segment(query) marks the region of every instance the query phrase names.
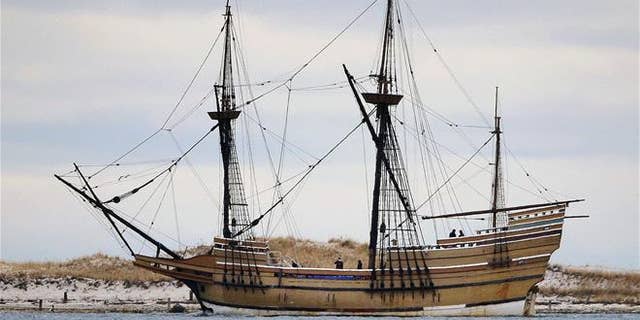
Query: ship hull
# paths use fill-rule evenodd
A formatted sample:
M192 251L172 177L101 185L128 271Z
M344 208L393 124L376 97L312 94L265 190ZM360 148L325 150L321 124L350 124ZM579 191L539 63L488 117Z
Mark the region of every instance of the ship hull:
M158 261L158 258L138 257L136 264L156 272L165 274L188 283L200 301L207 306L220 306L236 309L234 312L262 315L373 315L418 316L432 315L473 316L523 315L532 313L525 305L533 306L533 301L530 293L537 283L543 280L550 254L513 259L509 265L500 267L488 263L469 265L432 268L428 274L434 286L419 287L420 276L404 277L377 274L377 283L383 281L387 287L371 289L371 270L345 270L258 266L259 275L254 273L253 277L228 274L225 282L225 264L216 262L217 268L204 267L207 260L197 256L195 261L176 262L169 259ZM216 259L210 255L207 259ZM197 272L198 276L191 274Z
M555 208L549 213L523 213L522 217L514 216L513 228L498 235L481 233L473 236L439 241L437 246L421 250L389 252L394 262L393 272L380 270L309 268L278 266L269 261L268 245L261 247L255 243L234 244L232 252L226 246L233 240L219 240L211 254L182 260L141 256L136 256L135 265L184 281L194 292L203 305L230 308L235 312L265 315L386 315L403 316L482 316L533 315L536 284L542 281L551 255L560 245L564 212Z
M215 306L231 307L234 312L256 315L338 315L389 316L502 316L526 314L525 305L527 292L538 280L531 279L510 283L509 285L495 284L476 286L473 290L463 289L440 289L435 297L428 293L423 296L420 292L372 293L366 290L336 293L332 290L320 290L309 292L298 289L268 289L263 293L258 290L252 292L236 289L209 287L205 290L219 291L219 294L201 295L202 302L218 311ZM506 294L509 298L502 300L494 300L496 295L504 295L506 290L510 290ZM474 303L459 303L463 301L474 301Z
M524 307L528 293L535 284L542 280L547 263L547 257L538 257L530 259L520 260L521 265L498 268L486 265L481 267L457 267L432 273L434 287L409 289L410 279L396 280L386 279L387 286L395 282L394 288L382 289L369 289L370 280L349 280L344 278L357 277L352 270L347 270L342 274L328 274L327 270L313 270L324 273L321 280L310 280L316 274L303 270L284 270L267 275L265 273L276 270L263 270L263 287L248 287L243 285L217 282L207 284L201 283L197 290L202 301L208 304L244 309L254 309L259 314L295 314L318 315L326 314L341 315L399 315L403 316L440 315L522 315L526 313ZM404 280L405 288L400 287Z

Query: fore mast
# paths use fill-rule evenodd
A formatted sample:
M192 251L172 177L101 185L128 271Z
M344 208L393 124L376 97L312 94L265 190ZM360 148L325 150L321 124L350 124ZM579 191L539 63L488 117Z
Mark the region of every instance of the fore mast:
M235 121L241 112L236 105L233 71L234 38L235 39L231 9L227 0L224 27L224 46L221 73L220 77L222 84L214 86L216 97L216 111L207 112L211 119L219 122L220 151L222 156L223 168L223 226L222 230L224 238L233 238L238 231L249 225L249 213L242 178L235 140ZM243 234L245 238L252 238L251 232Z

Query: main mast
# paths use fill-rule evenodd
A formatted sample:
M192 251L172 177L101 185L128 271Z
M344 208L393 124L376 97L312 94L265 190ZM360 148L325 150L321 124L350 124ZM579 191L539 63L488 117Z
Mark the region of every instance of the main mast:
M388 110L388 104L378 103L376 106L378 120L379 118L378 135L378 142L376 156L372 210L370 232L368 269L374 269L376 264L376 256L378 241L380 210L380 189L382 181L383 159L386 139L380 139L387 135L388 127L390 124ZM389 55L390 45L393 39L393 22L392 18L393 12L393 0L388 0L387 5L383 42L379 71L377 77L378 83L377 90L377 94L381 96L389 93L392 86L392 79L388 73L390 62Z
M227 0L225 15L224 33L225 37L222 66L221 85L215 85L217 111L208 113L210 118L219 122L220 147L223 164L223 237L232 238L235 233L249 224L249 217L235 141L234 124L241 112L236 108L233 69L233 21L230 7ZM251 237L250 233L245 237Z
M361 93L367 103L375 105L377 122L377 131L371 122L361 101L357 98L362 113L376 146L376 157L370 231L368 268L373 270L380 269L383 274L388 270L393 274L395 270L399 270L401 279L404 272L426 268L417 259L417 254L413 258L405 257L404 261L398 261L391 256L399 254L422 246L421 236L417 230L417 225L414 218L415 212L400 148L390 112L390 107L398 105L403 97L398 92L396 74L394 25L397 19L396 13L398 9L394 0L387 0L386 12L378 73L375 77L378 81L376 93ZM376 273L372 272L372 286L379 288L384 288L384 280L375 281ZM352 78L344 67L352 89L357 96Z

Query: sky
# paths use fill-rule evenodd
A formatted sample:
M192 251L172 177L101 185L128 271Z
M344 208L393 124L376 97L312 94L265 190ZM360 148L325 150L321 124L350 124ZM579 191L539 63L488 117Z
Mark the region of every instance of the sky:
M518 160L507 160L508 179L530 191L532 187L520 168L520 164L556 196L587 199L570 207L570 215L590 215L590 219L567 220L561 248L551 257L554 263L640 269L638 38L638 3L634 1L406 1L441 56L437 55L405 7L407 37L423 103L453 122L470 127L461 130L477 147L490 135L482 120L447 70L451 71L486 118L491 116L495 86L499 86L506 144ZM6 1L2 1L1 96L1 177L0 260L62 260L99 251L123 256L127 254L102 224L52 177L70 170L73 163L90 164L108 163L159 128L182 94L223 23L224 1ZM280 83L306 62L372 1L232 1L250 81ZM275 234L288 234L324 241L333 237L347 237L366 242L372 147L364 132L357 132L313 173L290 204L289 218L274 214ZM217 209L220 171L217 139L207 139L189 158L191 167L181 166L175 175L180 213L178 228L171 213L159 219L158 226L164 233L180 234L184 244L208 243L219 228ZM361 119L348 88L323 91L291 91L287 140L318 158ZM369 75L375 62L383 11L380 0L294 79L292 89L344 81L343 62L356 76ZM189 112L219 78L220 48L218 44L170 124ZM265 127L281 133L288 91L278 90L255 103ZM183 149L198 138L212 125L204 111L215 108L210 100L172 132ZM179 154L169 133L163 132L131 160L175 158ZM474 151L457 132L433 119L437 141L468 158ZM269 186L270 168L265 151L256 151L255 173L260 190ZM483 209L486 203L460 181L458 194L466 210ZM297 152L285 160L285 177L300 171L313 159ZM513 185L508 188L508 202L514 205L541 201ZM411 180L416 203L427 197L416 173ZM465 173L477 188L488 191L488 175L474 180L471 171ZM462 162L452 154L443 155L452 169ZM416 154L406 151L409 173L420 171L410 162ZM422 226L426 238L433 237L431 225ZM274 86L252 87L256 95ZM240 146L241 159L246 162L247 151ZM486 168L485 159L476 162ZM481 154L490 158L490 149ZM253 135L259 145L260 134Z

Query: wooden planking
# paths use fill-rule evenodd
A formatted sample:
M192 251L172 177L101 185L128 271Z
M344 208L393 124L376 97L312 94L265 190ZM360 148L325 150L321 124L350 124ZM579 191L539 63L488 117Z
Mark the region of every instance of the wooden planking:
M419 252L415 250L406 252L410 259L426 257L429 271L412 269L411 275L405 269L402 278L397 269L392 275L387 269L384 274L376 269L377 280L374 286L379 287L384 282L384 290L370 291L371 270L316 268L297 268L249 264L239 265L225 264L218 255L225 252L221 249L214 250L214 255L200 256L182 260L137 256L134 265L185 281L192 281L198 284L199 295L208 301L220 304L250 308L288 310L316 310L338 312L346 311L364 314L415 312L419 315L423 307L446 306L461 304L482 304L488 302L523 298L534 284L542 280L551 253L559 247L561 228L554 228L559 234L542 236L542 232L519 233L512 233L510 238L525 236L522 240L508 242L509 256L512 260L508 267L494 267L487 263L494 256L492 244L468 247L457 247ZM405 252L392 252L393 259L401 258L406 266ZM429 288L429 280L433 283L435 290ZM268 257L267 252L255 256ZM252 252L245 252L243 261L247 261L246 254Z
M268 288L264 290L238 290L234 287L215 284L207 287L201 294L205 299L222 304L252 308L272 308L294 310L306 310L347 312L382 312L386 311L421 310L425 307L465 304L479 304L499 300L522 299L533 285L542 279L543 274L534 274L523 277L504 277L497 281L467 281L464 285L442 286L433 290L393 291L384 291L372 292L365 289L359 290L308 290L289 287L282 287Z
M456 244L463 243L469 243L482 240L489 239L493 239L497 237L500 237L516 235L521 235L541 231L552 229L562 229L562 223L559 223L555 225L544 225L525 229L521 229L509 230L504 232L484 234L480 235L474 235L452 238L438 239L437 242L438 245Z
M494 268L486 265L449 268L432 270L429 274L435 286L435 290L425 289L382 291L367 291L370 281L366 278L350 280L304 279L281 276L275 271L282 270L284 274L331 273L351 275L369 275L371 270L343 270L294 268L260 267L260 277L242 277L247 284L252 280L257 283L262 280L263 288L244 286L245 290L237 290L242 287L221 284L223 272L220 268L212 269L211 277L195 274L189 274L187 270L181 269L171 270L155 267L153 261L161 261L165 263L183 264L169 259L142 257L136 261L136 265L180 279L198 282L199 295L206 300L214 303L252 308L275 308L293 310L319 310L341 312L346 310L357 313L400 312L412 309L420 310L424 307L462 304L478 304L500 300L518 299L525 296L531 287L542 279L549 256L525 258L509 267ZM383 275L377 277L385 281L388 289L393 280L394 288L400 289L403 282L407 288L411 285L407 276L401 281L399 276ZM424 276L413 274L414 285L418 286L419 278Z
M490 261L494 254L492 245L484 246L424 251L428 268L483 263ZM550 254L559 247L560 235L545 237L507 243L510 259L543 254ZM197 271L210 272L212 268L220 268L220 264L224 264L224 259L217 260L212 256L201 256L183 260L177 260L162 258L155 258L140 256L136 256L136 260L142 260L151 263L159 263L178 268L191 268ZM344 275L344 270L340 270L325 268L285 268L274 266L270 272L274 270L286 270L291 273L297 273L325 275ZM422 255L417 252L406 252L412 263L412 268L415 267L414 253L420 266L423 268ZM345 269L350 271L349 275L367 275L369 270ZM255 262L244 260L235 261L237 265L244 264L246 269ZM406 267L406 259L405 254L401 252L402 265ZM393 254L392 260L397 260L397 253ZM232 265L231 261L227 259L227 264ZM398 262L394 267L400 267Z
M533 210L527 210L511 212L509 213L509 217L513 217L526 215L529 214L529 215L533 214L546 212L554 210L562 210L566 208L568 206L565 204L561 205L559 205L548 207L532 209Z
M216 248L213 251L214 257L219 261L226 261L230 263L235 262L245 263L249 263L268 264L270 261L270 257L268 252L256 252L252 251L232 250L229 249L227 250Z
M227 245L233 242L239 244L237 245L243 246L261 248L268 248L268 243L267 241L257 240L237 240L225 238L218 237L214 237L214 244L220 244Z
M559 212L561 213L557 213L534 217L512 220L509 221L509 225L520 225L539 221L556 219L564 217L564 212Z
M495 268L487 265L467 266L430 270L429 276L437 286L462 284L471 280L478 281L491 281L516 276L527 276L533 274L544 273L549 256L525 258L507 267ZM314 278L298 277L309 274L308 270L292 270L288 268L266 268L260 267L260 278L266 286L285 286L315 288L339 288L366 289L369 283L370 269L363 273L359 272L360 277L346 278L342 277ZM398 273L392 274L388 271L384 273L377 271L378 279L390 284L392 280L399 284L401 278ZM412 280L417 282L421 279L426 279L425 274L414 272L410 277L407 273L403 278L407 284ZM210 270L211 277L221 283L225 272L220 268ZM247 272L242 276L237 272L234 279L244 279L246 284L251 279L257 279L255 269L251 278ZM342 276L353 276L355 270L339 270ZM157 272L166 273L179 273L176 271L168 271L163 267L157 267ZM228 271L226 274L228 279L234 278Z
M431 250L426 252L427 264L430 267L439 267L457 265L479 263L490 261L494 255L494 245L483 246L445 249L439 250ZM508 243L508 247L509 257L513 259L523 257L544 254L550 254L559 248L561 237L559 234L554 236L550 236Z

